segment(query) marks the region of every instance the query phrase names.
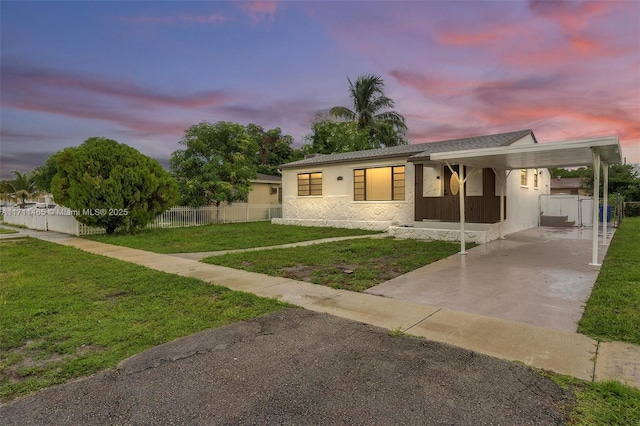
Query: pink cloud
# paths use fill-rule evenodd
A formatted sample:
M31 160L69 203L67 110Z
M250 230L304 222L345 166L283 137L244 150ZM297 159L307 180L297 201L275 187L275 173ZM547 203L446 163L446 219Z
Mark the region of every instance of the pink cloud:
M154 108L159 106L185 108L196 108L204 106L219 105L230 100L232 96L219 91L212 91L189 95L174 95L156 92L142 86L108 79L89 76L66 74L53 71L24 70L7 68L3 68L2 73L5 82L3 95L9 95L9 102L29 93L45 94L49 92L62 92L75 91L75 95L90 96L104 96L150 108Z
M518 31L518 26L501 24L496 26L470 30L460 30L453 27L448 27L439 31L436 35L436 38L440 43L459 46L481 46L489 44L487 43L499 42L510 37Z
M275 0L254 0L250 1L240 1L237 3L244 12L248 13L254 23L258 23L267 20L273 20L279 5L279 1Z
M145 15L122 18L126 21L138 23L163 24L171 25L170 24L186 23L207 24L213 24L223 22L229 20L226 16L218 14L201 15L185 14L178 15L152 16Z
M79 118L103 120L117 123L121 126L141 132L181 134L186 127L184 122L177 122L166 117L176 117L181 110L193 111L203 107L213 107L222 105L231 100L231 96L222 92L212 91L189 95L179 95L157 92L143 86L91 76L66 74L53 71L23 70L12 68L3 68L2 104L3 108L42 112Z
M417 91L427 98L437 95L452 95L465 92L478 86L479 82L471 79L463 80L439 76L435 77L430 76L405 70L391 70L390 75L395 78L398 83L404 86L409 87Z

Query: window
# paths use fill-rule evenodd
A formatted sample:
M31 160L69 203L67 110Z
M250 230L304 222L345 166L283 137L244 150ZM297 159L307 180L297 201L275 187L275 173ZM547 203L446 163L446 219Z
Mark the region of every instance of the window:
M521 183L520 181L521 186L527 186L527 170L525 169L521 169L520 177Z
M539 173L537 169L534 169L533 179L533 187L537 189L538 187L538 179Z
M354 169L354 201L380 201L405 200L405 166L396 166L394 167L385 167L362 169Z
M308 173L298 174L298 196L318 196L322 195L322 172L316 172L314 173Z

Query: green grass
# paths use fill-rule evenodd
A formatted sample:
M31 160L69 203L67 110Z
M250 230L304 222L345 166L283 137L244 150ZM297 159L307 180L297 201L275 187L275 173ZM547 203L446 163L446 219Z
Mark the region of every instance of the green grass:
M625 219L614 235L593 290L587 304L582 318L579 323L579 332L601 341L623 341L640 345L640 217Z
M134 235L103 235L87 236L86 238L102 242L160 253L185 253L215 251L277 245L324 238L372 234L377 232L355 229L295 226L291 225L276 225L269 222L250 222L248 223L239 223L180 228L144 230Z
M18 231L10 229L0 227L0 234L11 234L18 233Z
M569 389L575 396L575 406L565 407L570 413L570 425L594 426L599 425L640 425L640 390L635 388L623 385L616 381L600 382L590 382L546 372L540 373L565 389Z
M301 247L229 254L205 258L203 262L276 276L282 276L328 286L333 288L360 291L458 252L459 244L439 241L397 240L390 238L375 239L363 238Z
M288 305L273 300L233 291L198 280L155 271L136 265L83 252L76 249L29 238L22 240L8 240L0 243L0 387L0 399L6 400L114 366L120 361L153 346L206 329L250 318L275 311Z

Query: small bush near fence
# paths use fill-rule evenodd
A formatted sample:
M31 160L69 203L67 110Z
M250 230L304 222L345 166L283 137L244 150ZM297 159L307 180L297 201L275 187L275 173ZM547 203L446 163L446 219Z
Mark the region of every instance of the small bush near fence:
M185 227L215 224L260 221L265 221L282 217L282 210L281 205L249 205L245 203L220 206L209 206L196 208L186 207L174 207L157 216L154 220L145 227L148 229ZM6 209L4 220L7 224L23 226L32 229L53 231L75 235L98 235L107 232L102 228L97 228L85 225L77 221L69 209L62 208L54 209Z
M624 216L627 217L635 217L640 216L640 202L625 202L624 205Z

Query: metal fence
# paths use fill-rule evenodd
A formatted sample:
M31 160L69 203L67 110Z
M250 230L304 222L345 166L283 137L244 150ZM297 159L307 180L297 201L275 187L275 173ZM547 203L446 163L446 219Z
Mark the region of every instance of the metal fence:
M237 203L232 205L210 206L196 208L188 207L174 207L157 216L153 221L146 226L147 229L184 227L229 223L260 221L268 221L274 218L282 218L282 205L258 204ZM26 209L4 208L4 223L24 226L31 229L54 231L74 235L92 235L105 233L104 229L89 226L81 223L76 220L74 211L66 208L58 207L54 209Z

